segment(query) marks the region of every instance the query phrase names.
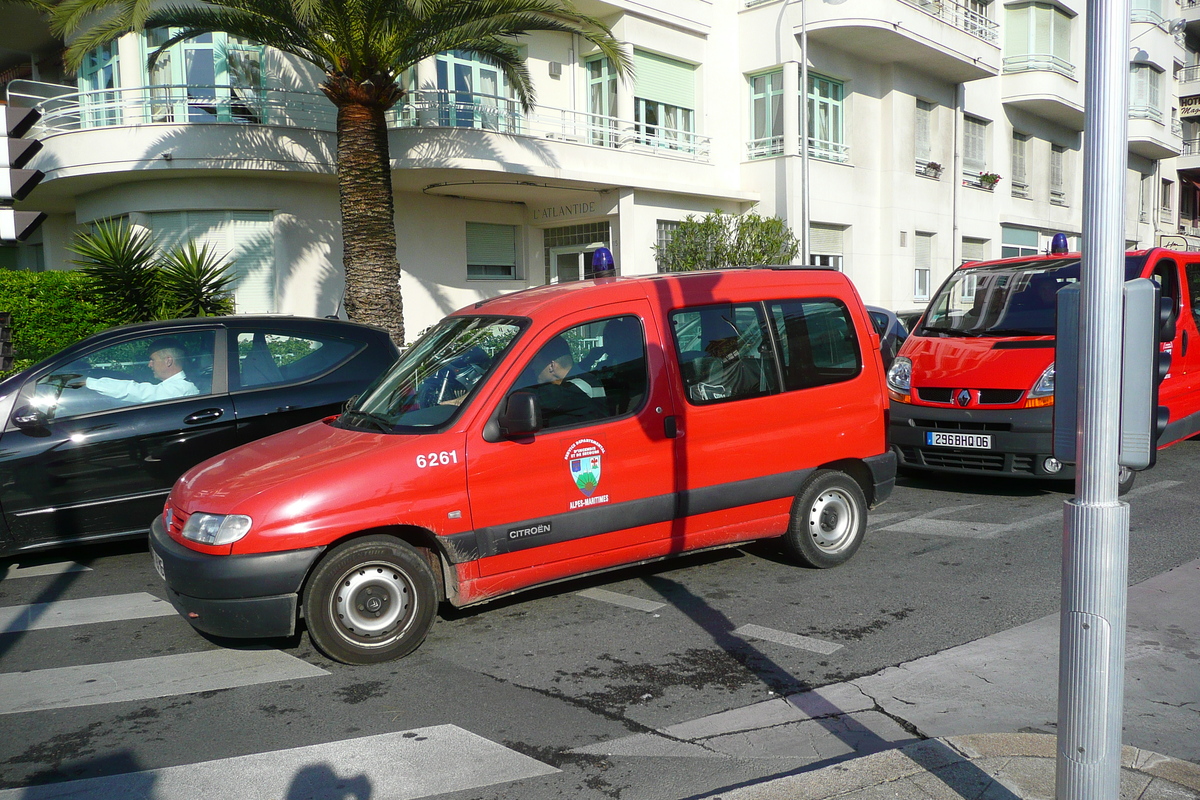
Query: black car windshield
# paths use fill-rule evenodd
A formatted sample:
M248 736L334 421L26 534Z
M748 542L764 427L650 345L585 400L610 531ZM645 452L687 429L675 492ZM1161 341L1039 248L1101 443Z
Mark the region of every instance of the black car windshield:
M450 317L439 323L404 353L394 366L367 391L348 407L335 424L342 427L381 432L413 432L437 427L448 421L470 399L523 327L525 321L518 318L496 317Z
M1056 315L1055 296L1060 289L1079 280L1081 263L1078 257L1057 259L1040 259L1021 262L1011 262L956 270L938 291L916 333L923 336L964 337L999 336L1051 336L1055 334ZM1145 256L1126 256L1125 280L1139 277L1145 260Z

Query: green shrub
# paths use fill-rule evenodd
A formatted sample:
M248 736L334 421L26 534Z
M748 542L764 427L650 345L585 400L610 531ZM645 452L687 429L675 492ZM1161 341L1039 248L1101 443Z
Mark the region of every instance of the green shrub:
M117 320L104 314L94 299L94 286L91 280L81 272L35 272L0 270L0 310L12 313L12 337L14 353L13 371L23 369L96 332L118 324Z
M698 219L691 214L681 222L666 245L653 247L660 271L686 271L741 266L752 266L772 264L789 264L801 250L800 244L785 221L777 217L764 217L752 212L738 216L724 213L718 210Z

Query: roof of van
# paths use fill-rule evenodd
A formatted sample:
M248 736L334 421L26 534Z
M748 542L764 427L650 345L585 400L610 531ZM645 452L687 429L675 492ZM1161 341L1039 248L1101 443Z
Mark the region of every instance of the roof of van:
M784 288L795 285L798 279L810 284L824 284L831 287L850 286L849 278L835 269L821 267L768 266L710 270L590 279L528 288L481 301L458 310L456 314L493 314L526 316L537 313L555 313L554 306L563 306L561 313L589 307L665 294L684 303L720 302L723 290L751 286Z
M1078 252L1067 252L1054 254L1040 253L1032 255L1015 256L1003 259L986 259L962 263L961 268L971 268L1010 263L1025 263L1046 260L1080 259L1082 255ZM1126 257L1134 257L1147 255L1152 252L1173 253L1178 252L1159 248L1151 248L1139 250L1131 250L1124 253Z

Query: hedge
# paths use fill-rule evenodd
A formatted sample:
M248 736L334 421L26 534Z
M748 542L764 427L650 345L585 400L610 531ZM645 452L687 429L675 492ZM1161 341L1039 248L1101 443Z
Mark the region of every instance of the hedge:
M93 284L90 278L79 271L57 271L37 272L0 270L0 311L12 312L13 371L23 369L92 334L115 325L115 321L104 316L93 299Z

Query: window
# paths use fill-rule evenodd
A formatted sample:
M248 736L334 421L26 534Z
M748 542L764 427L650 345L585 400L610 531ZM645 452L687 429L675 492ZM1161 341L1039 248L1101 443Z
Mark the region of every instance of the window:
M455 50L439 54L436 59L437 88L441 98L438 105L438 124L444 126L481 129L519 134L521 127L520 104L511 98L511 93L503 72L492 63L483 62L478 54Z
M914 287L914 300L927 301L929 297L931 274L934 246L934 233L917 232L915 239L915 264Z
M964 167L966 172L976 175L986 170L987 166L986 154L987 150L987 137L988 121L969 116L964 116Z
M639 320L631 315L593 321L567 329L550 340L529 362L509 392L530 392L537 398L541 409L544 430L613 418L637 410L646 395L648 380L644 333Z
M1039 234L1037 230L1033 229L1002 226L1002 239L1001 258L1007 258L1021 256L1033 256L1039 254Z
M1159 122L1163 121L1162 100L1163 73L1157 67L1146 63L1131 63L1129 81L1130 104L1129 115L1130 119L1149 119Z
M1065 182L1065 170L1066 148L1060 145L1051 144L1050 173L1050 202L1057 205L1067 205Z
M785 390L790 391L835 383L851 379L861 371L861 364L856 334L847 308L838 300L827 298L769 301L767 305L777 343Z
M815 223L811 223L809 245L811 265L836 268L839 272L843 269L844 235L845 228L841 226Z
M808 143L810 156L841 162L848 161L848 147L845 140L843 99L844 95L844 83L810 72L808 92Z
M262 65L264 47L240 37L223 33L207 33L177 43L161 53L153 66L143 74L151 96L150 118L155 122L239 122L262 123L266 118ZM179 29L151 28L144 32L145 52L152 53Z
M1004 72L1015 72L1047 69L1073 78L1075 70L1070 54L1070 29L1072 16L1057 6L1046 3L1022 3L1008 6L1006 11Z
M1158 24L1163 22L1165 18L1163 14L1163 0L1132 0L1131 7L1131 21L1154 24Z
M750 77L751 115L751 140L748 145L750 159L783 153L783 70L776 71Z
M694 66L676 60L639 50L634 50L635 80L635 129L639 142L661 148L690 150L695 148L694 126L695 90Z
M778 391L778 377L769 346L765 346L769 339L761 304L724 304L689 309L672 313L671 318L687 399L693 404L702 405L758 396Z
M1027 180L1027 156L1029 136L1014 131L1012 135L1011 160L1011 175L1012 196L1027 199L1030 195Z
M277 310L275 253L272 211L209 211L157 212L149 214L149 225L161 247L168 249L182 245L191 240L201 246L208 245L218 254L233 261L235 311L240 314L253 313L272 313Z
M468 279L513 279L517 277L517 226L484 223L466 222L466 231L467 275Z
M41 378L33 388L32 404L51 418L59 419L100 411L210 394L212 390L212 374L215 336L213 330L198 330L172 334L168 337L156 335L129 340L93 351Z
M663 271L661 260L657 255L669 244L680 225L680 221L668 220L657 220L656 231L656 247L655 252L659 271Z
M79 70L78 83L81 92L80 103L84 127L95 127L121 124L121 109L116 90L119 85L119 65L116 43L111 43L94 49L85 55Z
M314 378L340 365L361 349L363 345L337 339L257 331L240 331L232 329L229 378L231 390L298 382Z
M931 160L934 104L917 98L916 103L914 122L914 147L917 170L922 170Z
M617 146L617 127L618 105L617 101L618 78L612 61L607 56L588 60L586 64L588 87L588 110L590 115L591 144L612 147Z
M1140 174L1139 211L1139 221L1143 223L1149 222L1150 209L1153 201L1152 193L1153 191L1153 173Z
M1175 185L1173 181L1163 179L1160 185L1159 212L1161 221L1170 222L1173 220L1173 216Z

